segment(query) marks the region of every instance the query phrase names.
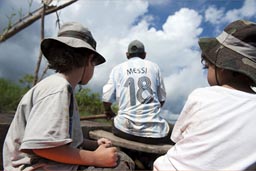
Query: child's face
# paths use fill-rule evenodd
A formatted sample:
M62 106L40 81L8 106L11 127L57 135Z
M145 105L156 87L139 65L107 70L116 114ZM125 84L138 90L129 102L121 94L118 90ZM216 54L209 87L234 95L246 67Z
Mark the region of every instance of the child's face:
M217 85L217 83L215 73L216 75L215 69L216 69L214 65L212 64L208 64L208 73L207 77L209 85L212 86Z
M217 82L215 74L216 74L216 70L215 72L216 67L211 63L207 60L206 61L206 57L203 56L201 62L203 65L203 69L207 69L208 72L207 77L208 82L210 86L217 85Z
M91 79L94 73L94 69L95 65L93 61L94 54L91 54L89 57L88 63L86 64L85 64L84 68L84 72L82 80L82 84L87 84Z

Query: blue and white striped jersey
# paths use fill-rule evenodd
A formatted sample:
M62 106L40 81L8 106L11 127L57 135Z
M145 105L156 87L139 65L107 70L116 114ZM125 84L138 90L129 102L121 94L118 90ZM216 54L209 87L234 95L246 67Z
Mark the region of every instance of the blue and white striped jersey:
M112 69L108 82L104 85L103 90L103 95L102 100L105 102L109 102L113 103L117 101L119 106L119 110L117 115L114 119L114 123L115 127L122 131L136 136L158 138L166 136L169 130L168 122L159 116L161 107L160 102L166 100L166 94L164 84L159 67L158 65L154 63L147 60L144 60L138 57L133 57L127 61L118 65Z

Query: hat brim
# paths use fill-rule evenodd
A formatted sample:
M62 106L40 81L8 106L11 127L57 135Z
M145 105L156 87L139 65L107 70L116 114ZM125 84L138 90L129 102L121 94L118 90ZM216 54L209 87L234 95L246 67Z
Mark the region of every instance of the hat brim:
M215 65L220 68L226 69L238 72L244 74L253 80L256 85L256 63L251 60L248 58L220 44L216 38L200 38L198 42L199 45L202 51L202 53L209 61Z
M213 48L212 47L217 45L218 43L217 39L215 38L200 38L198 44L199 42L200 49L201 49L203 53L209 50L209 48Z
M104 57L100 54L89 44L84 41L81 40L76 38L68 37L58 37L54 38L48 38L44 39L41 43L41 50L44 56L49 60L51 60L51 56L50 55L48 55L52 53L49 53L49 49L53 49L52 48L48 48L52 46L53 42L57 42L68 45L69 46L75 48L85 48L91 51L95 54L94 56L95 60L95 64L98 65L99 65L105 62L106 61Z

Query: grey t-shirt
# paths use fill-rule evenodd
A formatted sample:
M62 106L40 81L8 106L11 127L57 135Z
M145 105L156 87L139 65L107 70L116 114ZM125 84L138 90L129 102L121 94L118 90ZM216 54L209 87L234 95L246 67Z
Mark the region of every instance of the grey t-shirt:
M3 152L3 159L4 169L7 171L20 170L24 168L27 170L77 170L78 165L70 165L47 160L35 155L32 151L32 149L39 149L50 148L68 144L73 147L79 148L83 141L83 136L80 124L80 120L75 99L71 100L71 96L72 88L68 81L59 74L55 74L48 77L41 81L26 93L19 104L14 118L11 124L4 143ZM73 102L73 112L69 112L70 106L70 102Z

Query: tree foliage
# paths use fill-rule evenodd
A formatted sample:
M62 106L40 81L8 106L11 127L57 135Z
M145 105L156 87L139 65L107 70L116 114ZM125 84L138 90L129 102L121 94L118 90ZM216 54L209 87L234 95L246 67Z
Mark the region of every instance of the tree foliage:
M27 88L23 88L12 82L5 79L0 78L0 95L1 93L0 100L0 112L6 112L15 111L18 104L21 99L21 98L27 90Z
M77 102L79 108L80 114L86 115L91 114L99 114L103 112L104 110L101 99L100 100L100 95L97 93L92 93L90 89L88 88L84 89L82 89L75 94L75 95Z
M20 81L22 84L17 84L5 79L1 78L0 79L0 112L11 112L15 111L19 102L24 94L31 88L33 80L33 76L31 75L25 75ZM80 114L84 115L88 115L97 114L103 113L104 109L101 100L99 93L95 93L90 90L92 89L86 88L85 89L81 89L77 92L75 94L75 98L76 98L79 109Z
M35 76L29 74L25 75L21 80L20 78L19 82L29 89L30 88L34 85L33 84L34 77Z

